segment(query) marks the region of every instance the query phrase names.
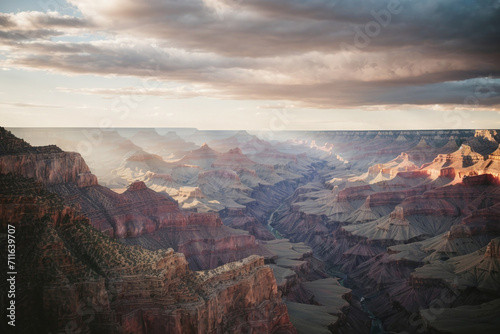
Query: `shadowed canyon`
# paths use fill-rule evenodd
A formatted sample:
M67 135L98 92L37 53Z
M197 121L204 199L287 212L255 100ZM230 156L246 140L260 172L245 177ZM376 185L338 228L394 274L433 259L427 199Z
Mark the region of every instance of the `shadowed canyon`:
M202 131L196 129L0 128L0 212L2 249L7 249L9 229L15 228L16 262L16 330L20 333L418 333L497 333L500 326L500 132L493 130L356 131L276 132L253 134L243 131ZM1 277L6 291L8 275L4 269ZM2 296L2 310L9 308L7 299Z

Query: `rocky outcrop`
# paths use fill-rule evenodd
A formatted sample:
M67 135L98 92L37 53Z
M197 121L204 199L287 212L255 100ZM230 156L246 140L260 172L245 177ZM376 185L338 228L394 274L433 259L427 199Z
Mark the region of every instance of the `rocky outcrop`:
M355 177L348 179L349 182L354 183L367 183L371 184L392 179L400 172L408 172L418 170L419 168L413 161L427 161L420 157L414 157L412 162L408 153L402 153L396 158L386 163L380 163L369 167L367 172L358 177Z
M219 226L216 228L199 223L194 225L188 225L187 227L171 226L159 229L152 233L139 236L121 239L121 242L130 245L140 245L145 248L152 250L171 248L184 254L192 270L202 270L211 269L229 262L240 260L254 254L269 257L271 254L255 241L255 237L241 230L236 230L226 226Z
M500 259L500 239L498 238L494 239L488 244L484 256L487 258L491 258Z
M366 304L378 318L383 319L385 329L397 332L418 330L408 320L408 315L413 313L418 318L418 310L427 308L443 298L453 301L453 306L481 303L495 298L496 262L488 256L488 243L492 254L496 254L493 240L498 234L498 166L495 159L496 137L479 134L473 139L474 132L457 132L447 136L436 132L434 136L421 137L415 142L415 133L392 135L376 134L366 146L371 147L380 141L394 140L390 147L378 152L385 157L398 145L407 152L391 162L395 168L394 173L386 162L374 159L369 162L364 174L352 169L368 161L371 155L361 146L355 154L346 148L356 147L356 135L352 134L342 140L336 133L333 146L340 155L349 162L350 170L324 171L328 181L323 184L312 183L300 188L277 213L272 225L278 232L294 241L302 241L311 246L315 255L348 276L346 284L356 292L366 297ZM424 165L408 171L401 170L396 161L404 162L407 157ZM305 218L315 214L322 217L307 225ZM483 252L480 256L472 257L474 252ZM458 277L458 283L454 283L453 276ZM405 144L414 147L405 150ZM316 145L322 144L316 139ZM459 150L457 144L463 144Z
M5 155L21 153L35 153L33 147L28 143L24 140L17 137L9 131L2 127L0 127L0 155ZM60 153L62 151L58 149L56 153Z
M445 154L440 154L430 163L424 164L422 167L427 170L434 174L439 174L442 168L453 167L456 171L461 170L465 171L461 174L467 175L466 170L467 168L484 161L484 157L480 154L474 151L474 150L471 146L466 144L462 144L462 146L456 151L452 153L444 155Z
M0 174L16 173L28 178L33 178L44 183L46 185L53 185L65 183L73 183L80 187L85 187L92 186L97 184L97 179L95 175L91 174L91 171L79 153L63 152L61 149L54 145L39 147L33 147L24 141L16 137L12 133L0 127Z
M21 156L12 149L32 150L29 145L11 135L13 144L9 144L9 154L0 155L0 164L2 160L8 168L0 169L1 173L13 170L28 177L33 176L45 183L51 191L63 197L66 205L77 207L88 216L92 225L110 236L121 239L126 243L141 245L152 250L172 248L184 253L192 268L196 270L209 269L225 263L240 260L253 254L267 255L268 253L256 243L254 236L223 226L221 219L217 213L202 213L180 210L176 201L165 193L161 194L149 189L143 181L132 182L126 191L120 194L99 185L95 182L87 182L87 176L93 176L79 154L68 154L72 159L67 159L64 164L59 164L59 156L68 153L30 153L31 159L41 164L31 164L25 160L21 160L16 165L9 160ZM47 176L53 175L64 178L60 183ZM71 177L74 171L87 171L78 175L75 179ZM142 157L137 154L134 159ZM262 230L261 234L266 235Z
M204 194L203 193L200 188L196 187L180 187L177 197L181 197L187 199L198 199L205 198Z
M233 167L237 168L251 166L255 165L256 163L243 154L240 148L233 148L227 152L220 155L212 164L213 167L218 168L229 168Z
M16 227L16 242L23 247L17 248L16 259L17 271L22 273L16 283L16 306L17 310L16 329L18 333L53 332L71 330L84 332L137 333L203 333L210 332L239 333L243 332L296 333L289 320L286 307L281 300L271 269L265 265L262 257L255 256L208 271L194 272L190 271L184 256L171 250L148 251L140 247L123 245L92 228L86 217L73 208L65 206L61 198L47 191L42 184L17 176L0 174L0 212L9 214L7 219L2 219L2 230L6 231L7 223ZM2 298L2 307L7 307L6 300Z
M272 240L276 237L264 226L258 222L256 218L246 214L246 209L242 208L228 208L221 211L220 215L225 225L234 228L247 231L257 239L262 240Z
M220 218L215 213L204 213L184 212L179 209L177 203L173 199L147 188L143 182L135 182L121 195L99 185L81 189L72 184L68 184L52 186L51 190L63 196L68 204L77 205L88 215L93 226L110 235L118 238L131 237L153 232L161 228L170 226L183 227L199 224L212 227L217 227L222 225Z
M171 248L184 253L192 269L199 270L212 268L225 263L242 259L252 254L267 255L256 242L254 237L223 225L219 215L215 213L199 213L179 210L177 202L166 196L147 188L143 182L139 181L134 183L122 194L118 194L100 186L78 189L72 185L66 185L52 188L56 192L64 195L67 200L71 199L82 208L82 211L88 214L92 225L114 237L119 238L126 244L139 245L152 250Z
M104 187L96 186L78 188L75 184L57 184L49 186L64 195L67 203L79 204L92 220L113 233L116 222L130 235L122 241L131 245L140 245L154 250L171 246L177 250L182 246L189 267L197 269L211 268L228 261L238 260L247 249L264 256L271 265L278 280L278 288L290 304L295 322L308 328L344 332L369 332L369 317L380 319L386 332L418 332L412 320L419 318L418 312L444 299L445 307L456 308L462 305L480 305L498 297L496 244L491 242L499 235L498 220L500 213L498 134L494 131L444 130L439 131L370 131L275 133L276 139L287 137L301 138L279 143L259 140L245 132L196 132L197 142L207 141L223 155L206 146L188 153L179 161L167 163L145 153L135 154L149 159L131 158L116 170L116 177L126 181L143 180L147 186L163 193L161 200L138 182L122 195L109 193ZM303 241L313 253L303 257L277 257L262 253L260 247L252 248L254 240L268 223L276 237L286 236L293 243ZM223 226L204 226L205 218L193 225L185 212L171 211L174 201L167 193L197 217L196 212L220 212L226 224L251 231L252 235L241 232L239 237ZM330 274L339 276L352 292L330 296L339 286L330 280L315 291L314 283L327 268ZM138 313L130 314L128 322L133 330L145 323ZM344 303L339 312L329 307L328 302L338 299ZM323 292L331 297L327 302L318 299ZM201 191L180 191L181 187L190 187ZM137 211L126 208L137 201ZM360 296L365 296L365 302L359 303ZM189 293L183 293L193 303Z
M420 285L427 285L440 284L444 286L452 286L461 290L471 287L476 287L479 291L483 291L496 296L500 290L500 257L498 257L500 238L495 238L490 241L487 246L475 252L466 255L454 257L444 262L438 261L434 261L419 268L411 276L413 284Z
M207 144L203 144L200 149L193 150L186 154L183 158L178 161L178 164L185 164L194 165L198 166L202 168L209 168L215 160L219 157L220 153L210 148Z
M0 173L4 174L13 172L29 178L34 178L41 181L47 185L53 185L65 183L74 183L81 187L85 187L92 186L97 184L97 178L91 174L89 169L80 154L64 152L62 153L31 153L25 154L19 153L11 155L4 155L0 156Z
M408 159L415 163L417 166L421 166L422 164L431 160L435 157L435 152L431 146L427 142L424 138L421 138L417 145L411 148L410 150L406 151L406 156L407 154ZM441 152L443 152L442 150L441 148Z

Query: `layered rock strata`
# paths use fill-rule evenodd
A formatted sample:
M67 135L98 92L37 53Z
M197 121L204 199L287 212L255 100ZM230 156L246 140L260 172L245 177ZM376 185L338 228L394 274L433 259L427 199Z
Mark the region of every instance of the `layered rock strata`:
M164 333L240 333L245 332L296 333L289 320L286 307L281 300L271 269L265 265L262 257L254 256L207 271L191 272L184 256L171 250L149 251L137 246L126 246L94 229L86 217L73 208L66 206L60 197L51 193L40 183L19 176L0 174L0 211L2 215L2 230L6 231L8 223L16 227L17 252L18 272L22 272L16 283L17 331L21 333L37 333L75 331L94 333Z

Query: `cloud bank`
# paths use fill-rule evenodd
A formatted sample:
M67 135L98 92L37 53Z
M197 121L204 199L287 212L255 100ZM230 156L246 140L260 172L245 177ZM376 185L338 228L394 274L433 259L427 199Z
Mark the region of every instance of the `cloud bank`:
M133 93L138 94L183 98L205 96L226 99L286 100L303 107L324 108L373 108L410 105L500 109L500 42L500 6L498 1L406 0L363 1L359 0L147 0L143 1L121 0L68 0L81 12L79 16L63 15L57 12L24 12L12 14L0 13L1 67L46 70L70 74L89 74L107 76L133 76L177 83L189 88L177 90L154 88ZM83 94L116 95L118 91L95 88L82 91ZM82 41L81 36L91 34L101 38ZM133 88L124 88L124 93L131 94Z

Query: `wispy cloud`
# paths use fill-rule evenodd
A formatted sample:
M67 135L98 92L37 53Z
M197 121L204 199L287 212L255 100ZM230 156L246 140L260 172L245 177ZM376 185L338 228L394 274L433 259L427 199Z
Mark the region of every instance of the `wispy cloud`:
M0 102L0 105L3 105L7 107L18 108L63 108L63 106L57 105L38 104L30 103L7 102L6 102Z
M214 90L204 88L197 86L182 86L178 87L168 87L146 88L134 87L112 88L84 88L76 89L64 87L57 87L58 92L93 95L114 96L136 95L141 96L156 96L164 98L173 98L177 99L182 98L188 98L204 96L209 96L217 94Z

